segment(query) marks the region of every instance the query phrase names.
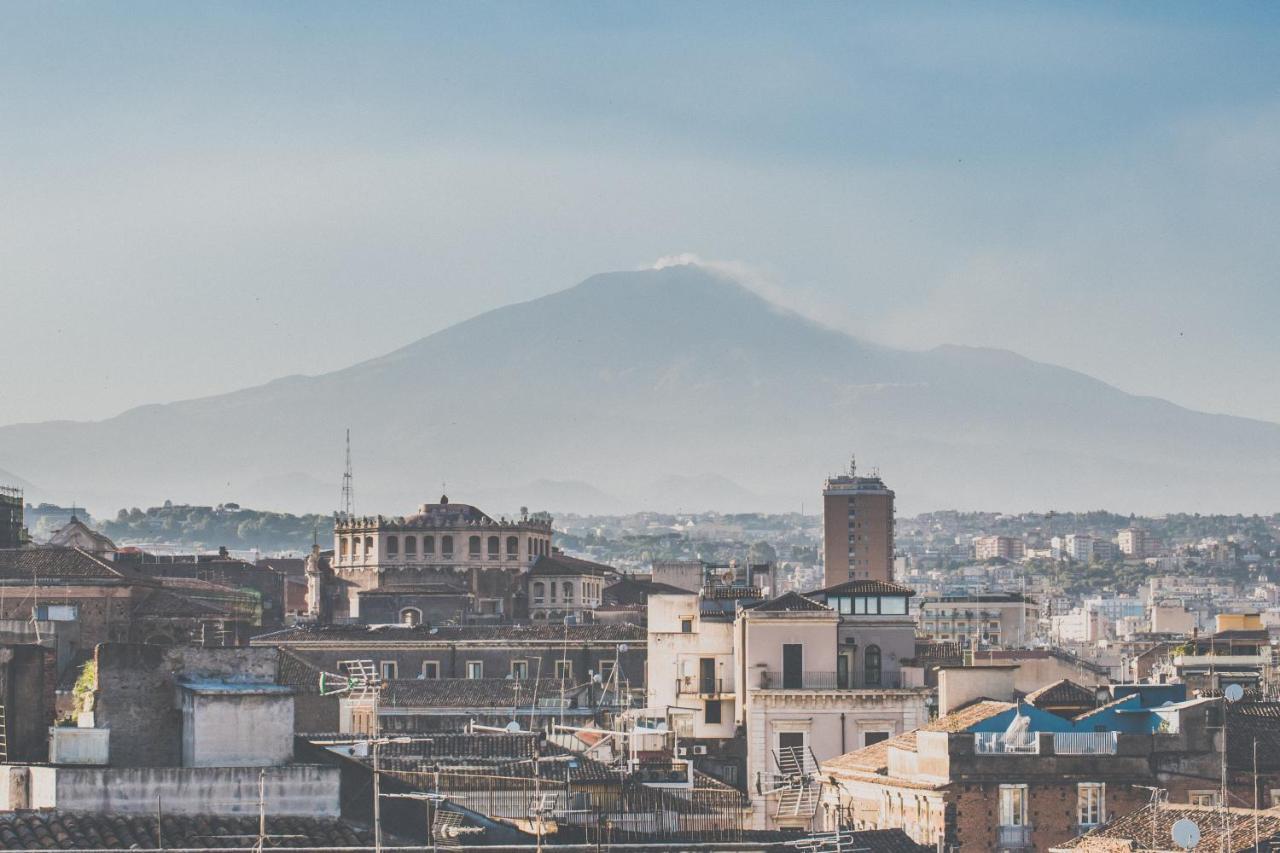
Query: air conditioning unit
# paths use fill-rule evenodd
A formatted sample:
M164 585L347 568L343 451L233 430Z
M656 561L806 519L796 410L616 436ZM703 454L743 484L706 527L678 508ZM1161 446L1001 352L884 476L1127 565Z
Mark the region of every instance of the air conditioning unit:
M708 747L705 745L694 745L692 748L692 754L697 755L708 755Z
M677 753L679 757L686 757L688 754L688 747L677 747Z

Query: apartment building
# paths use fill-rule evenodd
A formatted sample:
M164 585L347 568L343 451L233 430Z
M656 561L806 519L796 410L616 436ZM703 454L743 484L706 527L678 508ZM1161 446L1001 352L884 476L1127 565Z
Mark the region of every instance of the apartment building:
M674 588L650 593L648 623L649 675L646 680L648 707L668 709L691 749L705 747L703 759L694 754L696 767L714 772L707 764L726 754L740 756L739 779L755 792L752 826L762 829L786 828L807 829L820 825L817 785L770 787L779 776L813 775L820 761L858 747L886 740L924 723L928 717L922 674L903 665L914 653L914 623L907 611L911 589L882 581L853 581L802 595L793 591L764 601L745 591L737 594L709 589L696 594Z
M1019 593L996 593L992 594L928 596L920 601L920 630L924 636L940 640L960 642L970 647L987 645L1000 647L1015 648L1027 645L1035 635L1039 616L1039 608L1034 600Z
M1017 537L991 535L978 537L973 540L975 560L982 561L994 558L1001 558L1009 560L1021 560L1025 555L1026 549L1024 540Z
M829 477L824 484L823 495L824 517L824 584L829 587L851 580L871 580L892 581L894 552L894 493L878 475L858 477L855 464L851 462L848 473Z

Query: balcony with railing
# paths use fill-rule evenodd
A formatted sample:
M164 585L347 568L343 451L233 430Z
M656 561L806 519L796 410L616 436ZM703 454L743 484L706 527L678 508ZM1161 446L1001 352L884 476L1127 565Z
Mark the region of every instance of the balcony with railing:
M853 670L848 672L828 671L785 671L765 670L760 672L759 690L869 690L902 689L904 685L903 673L897 669L882 669L878 671Z
M1116 755L1118 740L1118 733L1113 731L1107 732L1091 732L1053 733L1053 748L1056 755Z
M1008 754L1031 755L1039 754L1039 738L1037 732L1019 732L1015 733L999 732L976 732L974 736L974 743L975 753L979 755L1003 755Z
M1025 825L1011 826L1002 825L997 827L997 847L1001 849L1030 849L1032 845L1032 827Z
M706 678L694 676L690 677L676 678L676 691L678 695L714 696L734 693L733 679L724 677Z

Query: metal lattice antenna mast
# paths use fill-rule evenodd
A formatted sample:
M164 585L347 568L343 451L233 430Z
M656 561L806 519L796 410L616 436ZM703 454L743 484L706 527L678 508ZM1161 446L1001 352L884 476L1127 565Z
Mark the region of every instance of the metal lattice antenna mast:
M342 493L342 514L345 519L352 519L354 511L354 495L352 469L351 454L350 432L349 427L346 431L345 471L343 476Z

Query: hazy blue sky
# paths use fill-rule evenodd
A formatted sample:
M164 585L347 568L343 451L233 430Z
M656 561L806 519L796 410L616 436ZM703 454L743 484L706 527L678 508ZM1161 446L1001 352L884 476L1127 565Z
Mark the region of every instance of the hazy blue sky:
M873 340L919 349L945 342L1001 346L1196 408L1280 420L1280 7L1275 4L925 5L808 4L256 3L54 4L0 5L0 291L7 367L0 381L0 421L106 417L133 405L222 392L287 374L325 372L384 352L480 311L566 287L597 271L642 266L683 251L736 265L774 299Z

